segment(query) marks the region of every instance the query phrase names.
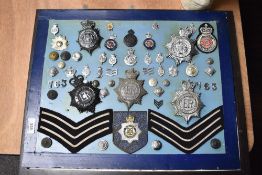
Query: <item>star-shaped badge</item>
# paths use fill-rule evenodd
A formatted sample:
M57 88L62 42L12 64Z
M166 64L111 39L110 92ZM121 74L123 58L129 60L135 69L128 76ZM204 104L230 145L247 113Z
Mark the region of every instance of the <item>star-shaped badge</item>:
M119 83L118 87L114 89L118 96L119 103L120 102L125 103L128 109L129 110L133 105L134 104L141 104L142 98L143 96L147 94L147 92L144 88L143 86L144 84L144 80L137 80L137 78L139 74L140 73L133 68L130 69L125 71L126 77L128 78L122 79L124 78L119 78Z

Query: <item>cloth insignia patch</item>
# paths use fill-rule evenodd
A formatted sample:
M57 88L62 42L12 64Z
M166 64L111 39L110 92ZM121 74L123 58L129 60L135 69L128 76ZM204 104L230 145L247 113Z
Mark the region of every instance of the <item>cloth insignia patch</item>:
M109 109L99 112L87 117L84 119L76 123L63 115L54 111L44 108L40 108L40 119L38 129L39 132L43 133L56 140L69 150L70 152L75 153L79 151L87 145L100 138L111 133L112 133L112 127L113 113L111 109Z
M165 140L180 150L186 153L192 153L196 150L212 137L218 133L223 130L223 121L222 116L223 114L222 109L222 105L209 113L200 119L195 123L188 127L184 127L167 117L159 113L152 110L148 110L149 116L148 114L149 120L149 131L157 135Z

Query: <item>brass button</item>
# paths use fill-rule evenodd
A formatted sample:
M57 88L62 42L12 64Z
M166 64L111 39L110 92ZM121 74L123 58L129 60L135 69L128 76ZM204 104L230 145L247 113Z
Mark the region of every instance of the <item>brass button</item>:
M59 58L59 54L55 51L52 51L51 53L50 51L49 58L54 61L58 59Z

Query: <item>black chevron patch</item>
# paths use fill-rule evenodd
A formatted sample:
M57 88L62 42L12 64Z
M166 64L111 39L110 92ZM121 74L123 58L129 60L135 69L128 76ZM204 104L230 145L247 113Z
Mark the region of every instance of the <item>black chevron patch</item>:
M149 119L149 131L150 131L162 138L180 150L186 153L192 153L196 150L212 137L222 130L223 130L223 121L222 116L223 114L222 109L222 105L209 113L200 119L192 125L188 127L183 127L178 123L171 119L155 111L151 110L148 111Z
M96 140L108 134L112 133L113 111L110 109L99 112L87 117L79 122L76 123L65 116L61 114L51 110L44 108L40 108L40 120L38 126L38 131L47 135L56 140L68 149L70 152L75 153L79 151L87 145Z

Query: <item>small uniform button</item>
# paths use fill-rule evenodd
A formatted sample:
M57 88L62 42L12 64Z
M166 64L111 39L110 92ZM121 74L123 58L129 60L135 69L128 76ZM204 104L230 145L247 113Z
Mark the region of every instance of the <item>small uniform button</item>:
M56 76L59 72L57 68L53 66L53 68L52 66L49 70L49 75L52 77Z
M74 52L72 55L72 59L75 61L80 61L82 57L82 54L79 52Z
M94 87L98 87L100 84L98 80L94 80L92 83L93 88Z
M52 51L51 53L50 51L49 58L54 61L58 59L59 58L59 54L55 51Z
M149 86L154 87L158 84L158 81L154 78L150 78L148 82L149 84Z
M162 84L166 87L168 87L170 85L170 81L166 79L164 80L163 80Z
M210 143L212 148L217 149L221 147L221 141L220 140L215 138L216 139L212 139Z
M198 70L196 66L192 64L189 64L186 68L186 74L191 77L195 77L198 73Z
M57 65L59 69L63 69L65 66L65 62L61 61L62 62L58 62Z
M108 84L110 87L114 87L115 85L115 81L114 80L110 80L109 79Z
M214 62L215 61L211 58L208 58L206 61L207 64L212 65Z
M101 98L104 98L109 95L109 91L105 88L103 89L101 89L99 94Z
M155 140L151 143L153 144L151 145L154 150L160 150L162 148L162 144L159 140Z
M71 57L71 56L70 52L66 51L62 52L60 56L62 60L66 61L70 59Z
M50 148L52 145L52 140L48 137L46 137L42 139L41 143L42 147L46 148Z
M58 95L57 91L53 90L49 90L47 94L47 97L52 100L56 99Z

